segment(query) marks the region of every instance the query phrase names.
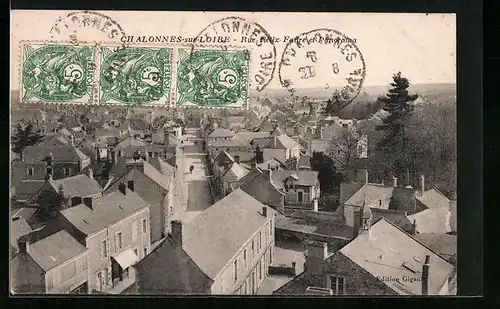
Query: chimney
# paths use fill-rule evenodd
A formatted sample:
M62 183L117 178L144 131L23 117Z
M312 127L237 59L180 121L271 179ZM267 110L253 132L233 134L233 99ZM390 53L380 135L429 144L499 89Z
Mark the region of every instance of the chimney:
M272 164L268 163L268 170L271 170L271 165Z
M324 128L325 127L321 126L319 131L320 133L320 139L323 139L323 132Z
M267 218L267 207L265 206L262 207L262 212L263 216Z
M420 192L419 192L421 196L422 196L425 190L425 176L422 174L421 173L420 180Z
M182 234L183 225L182 227L182 221L178 220L173 220L175 221L171 221L171 227L172 243L176 245L182 246L183 241L182 236L183 232Z
M21 253L25 253L29 254L29 244L30 246L29 238L28 240L25 236L24 238L20 238L18 241L18 246L20 254Z
M93 199L90 197L84 197L83 200L83 202L88 208L93 209Z
M123 194L126 195L126 187L125 183L120 183L118 187L119 191Z
M318 212L318 200L319 199L315 198L313 200L313 210L314 212Z
M416 220L414 219L412 224L411 231L411 235L416 235Z
M393 187L397 187L398 186L398 182L396 181L398 181L397 177L393 176Z
M357 182L360 183L368 183L368 171L365 169L360 169L357 173Z
M308 246L308 254L306 263L307 271L311 273L324 273L325 260L328 254L328 247L326 242L309 241Z
M94 177L93 173L93 169L91 168L89 168L89 178L93 179Z
M239 164L240 164L240 156L236 155L234 157L236 163Z
M422 275L421 279L422 283L422 295L428 295L428 286L429 268L429 262L430 256L428 255L426 255L424 264L422 267Z

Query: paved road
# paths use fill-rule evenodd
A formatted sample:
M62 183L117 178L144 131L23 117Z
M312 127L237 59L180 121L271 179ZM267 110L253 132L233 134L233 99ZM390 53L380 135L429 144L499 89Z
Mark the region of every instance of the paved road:
M188 130L182 138L184 149L180 151L178 158L179 176L178 182L179 194L179 200L177 212L180 219L186 221L191 219L213 204L208 183L206 166L205 153L202 151L201 146L188 139L197 137L197 130ZM189 168L192 164L195 167L192 173L189 172Z

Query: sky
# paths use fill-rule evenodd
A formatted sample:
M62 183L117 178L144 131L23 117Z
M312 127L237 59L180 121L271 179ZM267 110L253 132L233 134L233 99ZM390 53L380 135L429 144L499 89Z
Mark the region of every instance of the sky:
M305 32L320 28L336 29L352 39L356 39L356 44L364 59L366 68L365 86L389 85L392 74L400 71L413 83L456 83L456 14L372 13L329 13L217 12L99 11L119 23L127 35L168 36L172 35L176 36L195 37L209 24L219 19L230 16L240 16L250 21L259 23L269 34L278 37L288 36L293 37ZM20 41L68 40L68 35L64 34L54 37L50 31L59 18L73 11L28 11L12 10L11 15L11 90L19 90L20 54ZM79 29L78 37L90 41L111 41L101 31L93 29ZM275 43L278 64L285 47L285 42ZM281 88L277 71L267 88Z

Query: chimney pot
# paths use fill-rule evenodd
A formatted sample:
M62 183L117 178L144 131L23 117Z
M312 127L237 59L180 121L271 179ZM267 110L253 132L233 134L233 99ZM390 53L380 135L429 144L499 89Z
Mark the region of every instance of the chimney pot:
M120 183L118 187L119 191L123 194L126 195L126 187L125 183Z
M416 235L416 221L415 218L412 224L412 235Z
M398 181L397 177L393 177L393 187L397 187L398 186L398 182L396 181Z
M429 268L429 264L430 256L428 255L426 255L424 264L422 267L422 278L421 276L422 282L422 295L428 295L428 286Z
M328 254L328 246L326 242L310 241L308 244L308 254L306 264L307 262L307 270L313 273L321 273L324 269L325 260Z
M263 216L267 218L267 207L265 206L263 206L262 209Z
M93 209L93 199L90 197L84 197L83 200L84 204L91 209Z

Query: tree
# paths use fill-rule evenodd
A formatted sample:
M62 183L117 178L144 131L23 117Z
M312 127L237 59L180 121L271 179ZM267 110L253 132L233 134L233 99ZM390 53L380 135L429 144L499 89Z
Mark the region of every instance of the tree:
M319 206L324 210L334 211L339 206L340 184L343 181L344 177L342 173L337 172L332 158L326 155L322 152L313 152L311 159L311 169L318 172L318 179L320 183L320 187L321 193L319 202Z
M347 128L342 128L342 131L336 136L332 138L330 142L329 153L330 156L333 160L335 165L340 172L345 172L351 168L353 168L359 155L360 151L358 148L362 136L361 132L352 127Z
M325 109L325 113L330 114L334 114L338 112L343 108L344 108L349 99L349 95L345 89L344 88L341 92L338 89L333 92L332 96L327 102Z
M51 217L54 211L64 209L68 207L68 198L65 197L64 191L62 185L60 185L57 192L53 190L49 190L45 189L41 191L36 200L36 202L39 206L41 214L47 217Z
M35 131L32 123L28 123L24 128L20 123L17 122L14 135L12 137L13 151L16 153L21 153L26 147L35 145L41 141L44 136Z
M410 84L408 79L401 76L401 72L393 75L393 81L390 85L392 87L385 96L379 99L384 103L383 109L389 113L388 117L384 118L382 123L375 128L382 130L384 134L377 144L377 147L382 150L389 159L395 175L400 176L405 176L403 179L409 180L408 174L409 172L408 168L409 154L407 151L408 141L408 134L406 127L408 120L414 109L413 103L418 97L418 95L410 95L408 89Z

